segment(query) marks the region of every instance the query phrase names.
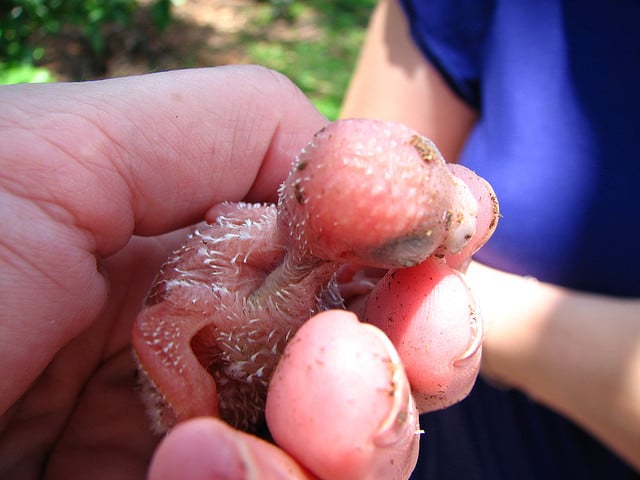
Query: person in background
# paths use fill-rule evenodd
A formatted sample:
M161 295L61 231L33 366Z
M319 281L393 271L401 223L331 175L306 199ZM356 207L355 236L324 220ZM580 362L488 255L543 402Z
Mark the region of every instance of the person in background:
M468 269L467 278L486 320L481 375L469 397L451 408L424 415L420 459L412 478L469 479L637 478L640 467L640 287L636 232L640 219L640 138L637 117L640 110L640 3L630 0L606 7L601 2L450 0L382 0L373 14L365 43L343 106L342 117L366 117L402 121L434 140L448 161L463 163L488 180L496 191L503 217L495 234Z

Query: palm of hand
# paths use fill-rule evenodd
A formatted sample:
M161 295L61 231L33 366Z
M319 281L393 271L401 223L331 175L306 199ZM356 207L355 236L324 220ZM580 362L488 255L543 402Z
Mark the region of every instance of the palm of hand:
M130 338L131 326L153 276L170 248L171 238L156 239L134 238L126 248L105 262L109 275L109 299L101 315L69 343L61 348L43 373L2 418L0 434L0 472L10 472L13 478L143 478L152 452L158 440L150 431L147 418L136 391L136 370L131 353Z
M200 70L159 76L156 88L135 90L145 84L145 79L123 79L106 83L5 87L2 92L0 171L0 222L3 226L0 242L0 364L4 365L0 404L0 478L145 478L149 459L158 439L152 436L136 390L136 375L130 348L131 325L155 274L175 243L170 238L128 238L134 232L149 235L167 232L198 220L210 205L229 199L243 198L253 186L255 198L266 198L291 163L290 153L325 121L300 93L263 68ZM236 100L267 107L273 99L271 91L295 98L290 110L267 108L268 117L244 122L239 129L212 129L211 111L223 118L235 118ZM241 131L250 132L252 141L241 146L224 139ZM193 89L220 92L216 95L183 95ZM243 159L232 169L216 169L237 157ZM265 174L255 179L261 162L271 165ZM96 258L103 258L105 264L96 269ZM186 131L190 137L205 141L184 141ZM276 135L280 121L285 135Z

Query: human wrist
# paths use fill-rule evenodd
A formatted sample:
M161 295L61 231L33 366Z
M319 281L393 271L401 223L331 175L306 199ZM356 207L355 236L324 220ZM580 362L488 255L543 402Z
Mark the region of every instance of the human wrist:
M562 292L531 277L524 277L503 272L472 262L468 269L466 277L484 321L483 357L481 371L483 376L500 384L529 391L535 381L538 362L537 357L540 353L539 344L542 338L545 320L551 313Z

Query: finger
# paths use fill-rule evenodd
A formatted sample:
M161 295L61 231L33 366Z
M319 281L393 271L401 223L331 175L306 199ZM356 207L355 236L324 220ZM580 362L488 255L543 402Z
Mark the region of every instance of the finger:
M24 191L65 209L72 215L76 225L94 234L98 250L107 253L122 245L133 231L146 234L164 232L200 219L207 208L223 200L239 200L246 197L263 200L274 194L299 150L326 121L293 84L280 75L264 68L243 66L180 71L81 84L27 85L7 87L0 91L4 106L3 155L12 168L3 169Z
M209 418L199 418L180 424L165 437L153 457L148 474L148 480L209 480L213 479L242 480L249 478L258 478L266 480L292 480L313 478L309 474L284 452L275 446L257 438L235 430L220 420Z
M475 233L459 254L447 254L443 260L432 258L415 267L390 271L378 283L364 304L362 318L382 329L394 343L405 366L420 411L429 411L443 408L464 398L472 387L479 369L482 335L482 321L470 292L463 278L456 270L464 270L474 253L489 239L496 227L499 216L498 203L494 192L488 183L463 166L448 165L453 174L463 181L476 199L477 209Z
M467 185L475 198L478 205L478 214L476 220L476 229L474 235L459 253L447 255L447 263L451 266L460 270L464 270L468 264L472 255L480 249L489 239L495 230L497 226L500 215L498 201L495 193L489 183L464 166L453 164L448 164L450 171Z
M297 460L323 479L386 479L407 478L415 465L418 446L418 416L411 396L408 382L394 348L384 334L371 325L360 323L353 314L342 311L329 311L317 315L303 325L288 345L272 378L267 400L266 413L268 425L276 442Z
M416 267L391 271L379 282L366 301L363 316L364 320L377 326L387 334L397 349L412 387L418 408L422 412L443 408L464 398L470 390L479 370L482 334L482 323L471 295L461 275L442 261L431 259Z
M107 298L107 284L94 256L109 256L125 245L133 232L153 235L200 219L208 207L222 200L265 199L275 192L296 153L325 121L292 84L273 72L259 67L231 67L174 72L80 84L18 85L0 88L0 141L0 197L4 206L0 211L0 222L5 228L0 250L1 323L7 347L0 354L0 364L5 366L4 386L0 399L0 411L4 410L48 364L58 349L85 328L99 314Z

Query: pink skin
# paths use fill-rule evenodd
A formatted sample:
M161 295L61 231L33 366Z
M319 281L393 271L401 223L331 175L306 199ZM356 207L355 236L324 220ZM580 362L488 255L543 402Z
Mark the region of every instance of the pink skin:
M134 327L133 343L146 381L148 407L159 432L195 416L218 416L238 427L252 431L261 422L270 380L267 421L277 443L295 451L295 440L288 442L289 434L313 423L313 416L297 420L280 398L291 398L291 390L298 388L305 374L291 358L315 358L319 363L322 350L342 345L334 339L336 330L366 327L360 335L344 335L348 339L364 335L362 368L379 369L382 386L368 385L381 400L370 403L381 407L359 418L344 419L365 439L385 437L375 429L388 430L388 418L402 417L413 432L418 426L407 382L412 385L421 410L440 408L465 396L479 367L481 327L465 285L445 262L462 265L455 255L467 257L489 237L497 213L495 197L467 171L458 168L453 176L433 144L402 125L361 120L335 122L319 132L299 156L281 190L278 207L222 203L206 217L213 223L200 227L164 266ZM327 322L308 322L285 352L285 359L273 373L285 346L307 319L323 310L343 306L333 275L344 264L393 270L374 289L362 312L366 320L384 329L399 349L401 363L394 351L366 326L347 322L339 328ZM337 409L350 399L333 396L320 401L323 369L318 367L312 384L298 400L312 412L334 404ZM442 296L432 294L445 284L450 291L450 317L428 315L433 307L447 311L447 307L428 305L431 297L442 303ZM321 439L328 441L338 433L324 429L312 454L322 453ZM376 342L387 353L377 355L387 359L384 365L369 358ZM403 455L415 450L415 438L404 434ZM340 291L357 291L362 282L355 275ZM359 344L349 343L346 353L353 355ZM345 461L359 466L368 462L350 459ZM360 377L344 374L350 383ZM313 459L303 458L303 464L314 465ZM424 357L432 367L424 370ZM401 364L405 364L408 380L404 376ZM352 388L353 396L363 392Z
M413 268L389 271L375 287L365 304L363 319L377 326L387 334L396 347L412 385L417 406L422 411L431 411L458 401L466 396L472 384L479 367L482 335L482 323L465 284L458 274L442 261L430 259ZM448 311L452 318L465 321L444 321L428 313L433 311ZM446 289L447 297L437 294L437 289ZM425 369L425 364L432 367Z
M401 384L400 371L372 358L397 357L389 342L382 342L369 325L354 322L352 313L337 309L302 324L286 357L296 361L280 361L274 379L296 374L305 382L272 381L268 396L269 430L296 455L233 428L215 417L191 419L178 425L161 439L152 435L135 387L135 366L130 355L131 329L149 287L162 262L187 234L179 228L201 220L207 208L225 201L273 201L295 155L326 121L287 79L261 67L237 66L175 72L90 83L6 86L1 89L0 124L3 202L5 217L2 245L3 347L0 354L5 367L1 400L0 477L175 479L247 478L246 472L259 472L259 478L319 478L344 478L350 472L369 472L366 466L396 465L397 472L384 472L381 478L406 478L413 457L402 456L417 440L412 428L400 429L395 443L379 441L387 419L397 418L403 401L386 401L377 395L379 385ZM421 314L443 324L469 324L468 316L449 304L451 283L430 290ZM378 279L376 269L340 268L340 288L353 308L362 303L352 295L366 295ZM167 300L148 309L172 319L180 312ZM321 414L326 422L305 424L301 415L286 415L295 410ZM298 372L319 359L325 364L310 377ZM370 451L354 456L349 446L358 445ZM325 439L315 443L302 453L311 435ZM352 437L337 444L331 443L336 434ZM469 244L485 236L479 226ZM360 357L343 355L342 350L361 353ZM422 370L433 370L426 358ZM364 424L355 417L376 419ZM367 477L380 478L373 469ZM386 388L387 393L407 390Z
M457 165L448 165L449 169L468 186L478 204L478 215L476 219L476 233L458 253L446 254L443 259L436 255L416 267L398 270L390 270L377 284L362 307L362 319L382 329L396 346L410 380L418 408L422 411L430 411L445 407L464 398L468 393L479 368L482 337L482 321L459 270L465 268L472 256L489 238L497 226L499 216L498 203L494 193L488 183L464 167ZM442 312L435 317L431 312ZM425 365L432 365L431 369L425 369Z
M356 316L335 315L335 311L321 313L309 320L288 345L272 379L267 404L266 413L271 432L281 447L300 460L322 478L333 479L376 478L407 478L416 462L418 451L418 411L411 395L409 383L398 354L385 334L374 326L360 323ZM292 406L288 399L291 391L298 391L296 404ZM334 369L337 363L342 366L340 378L335 378ZM300 442L299 431L309 432L304 443ZM357 408L361 397L367 398L367 402ZM387 452L384 456L378 455L381 448ZM335 332L328 340L329 332ZM300 385L308 385L300 390Z

